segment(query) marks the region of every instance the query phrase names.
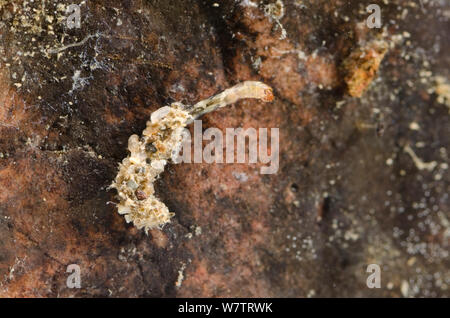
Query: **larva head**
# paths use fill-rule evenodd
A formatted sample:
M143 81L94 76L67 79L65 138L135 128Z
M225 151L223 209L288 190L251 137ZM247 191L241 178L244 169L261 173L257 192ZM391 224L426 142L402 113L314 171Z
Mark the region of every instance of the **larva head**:
M274 98L273 92L272 88L268 88L264 90L264 95L261 99L265 102L272 102Z

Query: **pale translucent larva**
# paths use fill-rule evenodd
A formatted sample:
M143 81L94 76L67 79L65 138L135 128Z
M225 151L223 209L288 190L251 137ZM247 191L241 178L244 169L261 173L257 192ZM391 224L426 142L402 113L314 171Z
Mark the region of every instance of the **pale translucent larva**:
M110 187L117 189L119 202L117 206L119 214L124 215L126 222L132 222L139 229L145 228L146 234L149 229L160 228L167 223L174 214L169 211L166 205L155 196L154 182L163 171L165 166L171 158L174 150L178 149L182 141L182 133L184 128L195 119L207 113L245 98L254 98L269 102L273 100L272 88L262 83L254 81L246 81L232 87L219 94L202 101L192 106L186 106L179 103L174 103L169 106L165 106L152 113L151 118L140 138L135 134L130 137L128 143L129 156L119 164L119 172Z

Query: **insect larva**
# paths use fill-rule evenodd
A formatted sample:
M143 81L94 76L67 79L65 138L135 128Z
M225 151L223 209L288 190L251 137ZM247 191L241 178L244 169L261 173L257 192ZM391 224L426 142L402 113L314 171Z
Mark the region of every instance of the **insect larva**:
M117 189L119 202L117 206L119 214L124 215L127 223L132 222L139 229L145 228L146 234L149 229L157 228L161 229L163 225L167 223L174 214L169 211L166 205L155 196L154 182L163 171L166 164L171 159L172 153L180 147L182 140L182 133L184 128L195 119L209 112L233 103L244 98L254 98L269 102L273 100L272 88L260 82L247 81L236 85L219 94L202 101L192 106L186 106L180 103L174 103L169 106L165 106L152 113L151 118L143 132L141 139L136 135L129 136L128 147L130 155L119 164L119 172L110 187Z

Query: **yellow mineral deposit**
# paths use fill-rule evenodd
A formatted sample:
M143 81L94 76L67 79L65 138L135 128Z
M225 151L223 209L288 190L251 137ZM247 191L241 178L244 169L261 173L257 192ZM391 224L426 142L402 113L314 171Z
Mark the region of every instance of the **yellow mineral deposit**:
M367 89L375 77L382 61L387 51L387 44L383 41L377 40L371 42L364 46L356 49L345 59L342 65L343 71L345 75L344 79L347 85L348 94L354 97L361 97Z

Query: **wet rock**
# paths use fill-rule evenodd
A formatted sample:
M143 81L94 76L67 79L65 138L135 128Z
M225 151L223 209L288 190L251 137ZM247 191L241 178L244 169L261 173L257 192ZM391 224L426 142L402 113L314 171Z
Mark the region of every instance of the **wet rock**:
M0 1L0 297L74 296L78 297L245 296L448 296L449 192L448 162L449 116L442 87L436 89L436 77L446 84L449 78L448 5L444 2L390 1L382 6L382 29L364 28L367 1L221 1L218 7L207 1L13 1ZM128 137L141 132L153 111L176 100L191 105L243 80L259 80L274 87L275 100L270 106L250 99L203 117L203 127L280 128L280 167L276 174L260 175L261 164L172 164L156 184L157 194L177 216L161 232L145 234L124 221L115 208L115 193L107 189L117 172L117 164L125 157ZM380 38L390 46L369 86L364 78L361 98L349 97L342 64L363 43L368 43ZM369 289L366 285L368 263L381 265L382 289ZM66 7L73 2L81 4L80 29L66 26ZM66 269L71 263L81 266L81 289L68 289ZM437 162L432 170L419 169L404 148L409 147L422 162Z

